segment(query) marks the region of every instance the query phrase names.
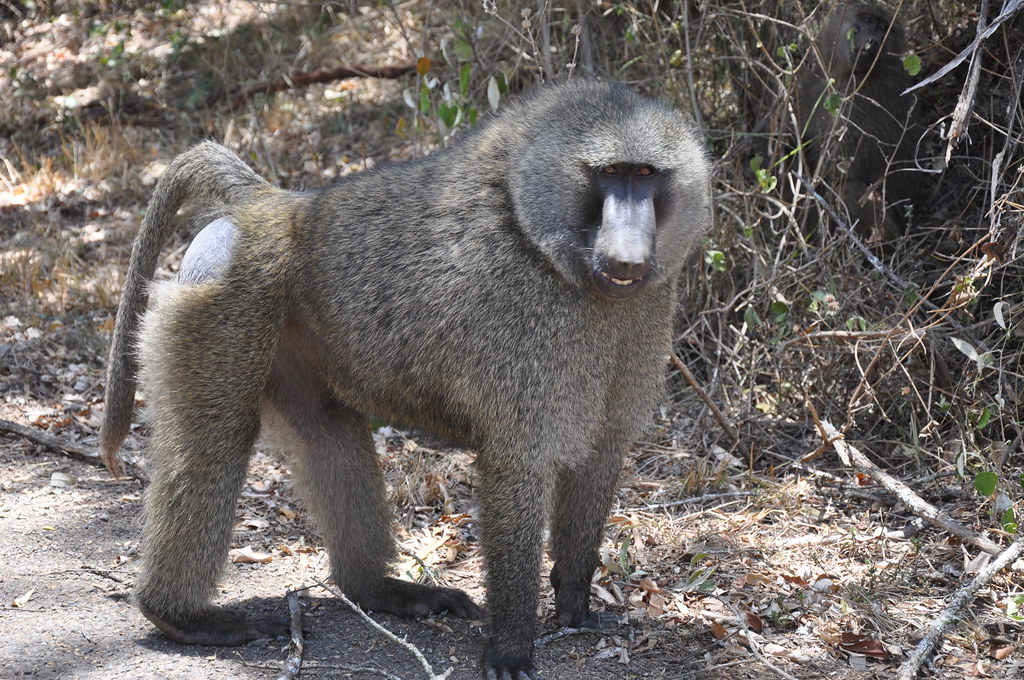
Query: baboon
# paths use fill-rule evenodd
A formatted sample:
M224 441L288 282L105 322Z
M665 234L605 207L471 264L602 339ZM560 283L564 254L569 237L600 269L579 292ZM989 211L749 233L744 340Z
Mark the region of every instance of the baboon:
M419 160L358 173L325 190L300 193L273 188L226 149L207 141L176 157L158 183L135 241L111 346L101 444L106 462L116 471L119 447L131 423L137 359L152 419L148 453L153 469L145 503L143 565L134 596L139 609L167 636L181 643L231 645L281 633L285 622L214 606L210 600L228 548L236 503L260 424L289 429L297 478L330 554L332 578L344 593L366 609L415 616L444 611L472 618L484 614L462 591L405 582L386 576L396 554L368 414L430 432L477 451L482 549L485 558L489 636L481 663L488 678L534 678L533 645L544 525L549 520L557 619L562 626L593 623L587 600L599 542L625 452L649 419L661 394L680 277L689 250L710 221L709 164L696 133L680 113L616 84L578 81L540 89L457 139L451 147ZM157 285L143 319L150 279L179 207L188 202L220 216L186 260L179 282Z
M913 121L913 97L899 94L909 85L909 77L902 64L901 54L905 48L903 30L888 11L868 3L846 2L835 7L815 38L813 53L802 70L799 84L798 105L800 123L807 126L802 138L809 143L807 157L814 172L821 172L830 165L838 170L825 178L838 182L838 192L859 233L874 242L895 237L905 230L907 209L923 197L921 175L912 172L914 151L918 132ZM844 96L838 115L826 111L825 99L832 92Z

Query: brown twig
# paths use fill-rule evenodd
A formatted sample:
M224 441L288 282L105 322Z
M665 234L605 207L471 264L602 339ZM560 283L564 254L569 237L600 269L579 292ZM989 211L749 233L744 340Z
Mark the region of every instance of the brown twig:
M278 680L296 680L301 673L304 648L302 620L302 612L299 602L298 593L307 589L303 588L298 590L289 590L287 594L290 616L290 635L289 652Z
M698 383L695 378L682 361L673 354L669 354L670 361L680 372L691 387L705 403L710 410L715 420L732 441L734 445L740 445L740 438L738 433L735 429L728 421L714 402Z
M312 84L352 78L365 77L384 79L397 79L416 70L416 63L385 66L341 66L335 68L296 73L271 80L259 81L247 87L232 97L229 106L232 110L238 107L257 94L270 94L285 90L308 86Z
M870 476L873 480L895 496L916 514L934 525L991 554L998 554L1002 549L994 542L976 534L936 507L925 501L904 483L880 469L863 453L844 440L844 434L827 421L818 419L817 414L812 412L824 441L834 447L844 463L858 467Z
M941 640L945 629L952 623L960 618L961 611L997 573L1024 554L1024 538L1019 538L994 560L987 565L965 586L955 594L947 607L938 618L933 621L924 637L919 643L912 654L901 666L898 672L897 680L912 680L916 677L925 661L930 657Z

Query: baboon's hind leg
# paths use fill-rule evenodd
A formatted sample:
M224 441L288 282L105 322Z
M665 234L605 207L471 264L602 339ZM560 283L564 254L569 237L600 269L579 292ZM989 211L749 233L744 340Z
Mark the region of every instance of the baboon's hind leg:
M367 418L341 404L315 369L307 354L309 339L299 324L289 321L285 325L267 393L268 402L294 433L296 441L289 442L295 456L296 473L306 502L316 518L331 559L332 575L340 590L365 609L405 616L421 616L446 610L461 617L482 618L483 611L461 590L412 583L388 577L388 572L396 556L390 511L387 505L385 486Z
M142 336L143 374L152 411L152 431L148 456L155 469L146 495L143 566L135 591L135 601L145 616L168 637L182 643L222 646L241 644L252 639L283 634L286 620L258 617L212 605L210 601L223 570L239 494L255 437L258 433L260 393L265 385L279 325L273 302L255 294L229 294L229 287L217 283L185 287L167 285L157 291L155 308L147 315Z

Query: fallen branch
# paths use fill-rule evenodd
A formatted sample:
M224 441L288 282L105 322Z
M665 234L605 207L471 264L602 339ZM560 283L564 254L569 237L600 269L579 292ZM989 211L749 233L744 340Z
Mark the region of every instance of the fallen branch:
M307 589L303 588L298 590L289 590L287 594L291 622L290 629L291 637L289 645L289 653L283 667L283 671L277 680L297 680L302 670L302 661L304 650L304 646L301 609L297 593Z
M947 134L948 143L945 155L945 164L949 165L953 150L957 147L960 141L966 134L974 108L978 84L980 77L984 50L978 49L972 53L969 73L951 117L951 120ZM988 0L980 0L979 16L977 29L979 34L983 33L986 27L988 11Z
M368 624L389 639L410 651L415 656L427 673L430 680L446 680L454 670L450 667L440 675L434 673L432 667L417 647L403 638L399 637L371 618L356 604L349 599L338 589L330 586L317 579L315 583L329 592L346 604Z
M934 525L991 554L997 554L1002 550L997 544L971 531L947 514L921 498L910 488L902 482L879 468L854 446L845 441L843 434L827 421L818 419L817 414L812 411L813 416L820 430L824 442L833 446L845 464L856 466L868 474L873 480L895 496L916 514Z
M690 386L706 404L710 410L715 420L732 441L734 445L740 445L740 438L738 433L726 419L720 410L714 402L698 383L695 378L682 361L673 353L669 355L670 362L678 369Z
M341 66L335 68L296 73L271 80L259 81L245 88L231 99L229 106L232 110L238 107L257 94L270 94L289 89L304 87L312 84L359 77L367 77L383 79L397 79L415 70L416 63L387 66Z
M1024 538L1019 538L985 567L965 586L955 594L947 607L937 619L933 621L924 637L918 644L911 656L902 664L898 672L897 680L913 680L920 671L921 667L936 649L949 625L960 618L961 612L968 602L973 599L978 591L986 585L1001 570L1024 554Z
M68 442L7 420L0 419L0 432L15 435L31 441L48 449L99 467L106 467L98 452L93 449ZM130 476L136 479L146 479L145 473L136 465L126 461Z
M0 419L0 431L18 436L33 442L51 450L79 459L96 466L104 467L104 463L98 453L93 449L82 447L10 421Z

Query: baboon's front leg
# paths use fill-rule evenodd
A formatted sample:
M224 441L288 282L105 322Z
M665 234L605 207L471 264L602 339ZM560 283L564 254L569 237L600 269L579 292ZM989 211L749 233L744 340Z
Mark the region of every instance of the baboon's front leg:
M551 553L554 563L551 573L551 580L556 592L555 613L560 626L598 626L598 621L590 615L589 600L591 580L598 561L598 553L603 531L622 466L623 455L627 444L618 437L604 443L585 462L574 468L562 471L558 476L551 522Z
M510 455L481 457L478 461L481 474L482 528L481 541L485 559L490 636L484 653L483 666L488 679L535 677L533 662L533 643L539 595L539 576L544 521L549 491L549 471L543 457L532 451L519 451Z

